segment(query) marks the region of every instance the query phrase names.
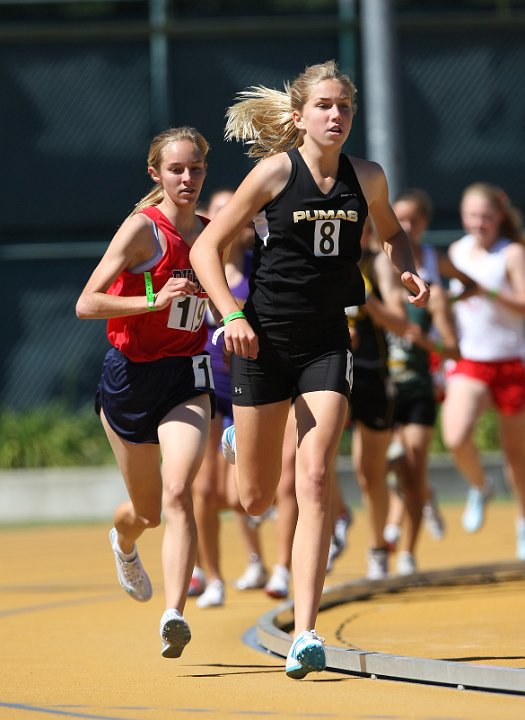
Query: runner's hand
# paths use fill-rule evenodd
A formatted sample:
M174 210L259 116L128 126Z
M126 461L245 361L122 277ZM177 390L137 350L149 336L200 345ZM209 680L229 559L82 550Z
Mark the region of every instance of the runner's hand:
M408 298L408 302L417 306L423 306L427 305L430 295L430 289L427 283L426 283L416 274L407 271L401 274L401 280L403 284L411 293Z
M233 319L225 326L224 333L224 346L228 352L233 352L241 357L255 359L258 353L258 340L257 336L247 320L240 318Z

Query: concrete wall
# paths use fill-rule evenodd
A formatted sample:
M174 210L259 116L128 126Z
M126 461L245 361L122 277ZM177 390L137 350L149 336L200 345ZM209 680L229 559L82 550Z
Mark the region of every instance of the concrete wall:
M127 497L123 481L115 466L88 468L57 468L26 470L0 471L0 524L19 523L109 520L112 516L114 508ZM438 456L431 459L429 469L430 481L442 501L463 502L467 485L457 472L448 456ZM361 505L361 498L351 466L351 458L341 455L338 459L338 472L345 499L352 507ZM484 456L484 464L495 485L496 495L500 497L509 497L504 477L501 457L498 453Z

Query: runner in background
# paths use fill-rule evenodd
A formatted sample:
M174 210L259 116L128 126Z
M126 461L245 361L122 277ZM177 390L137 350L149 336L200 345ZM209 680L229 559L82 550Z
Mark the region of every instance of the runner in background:
M407 318L399 294L392 295L391 289L397 279L387 258L381 251L371 223L368 219L364 226L361 239L362 255L359 266L365 282L366 302L362 306L347 308L348 324L352 342L354 382L350 399L350 426L352 430L352 459L356 478L360 488L369 526L369 540L367 552L367 578L372 579L382 579L388 575L388 553L384 538L384 532L388 508L388 491L386 482L387 462L387 452L392 435L394 402L393 389L388 370L388 351L385 328L402 333L407 326Z
M485 522L486 506L494 490L492 480L486 476L473 436L477 422L490 406L494 407L498 417L501 446L504 456L506 476L517 502L516 557L525 560L525 323L525 253L522 218L501 188L485 183L475 183L464 190L460 205L462 223L466 234L449 247L449 256L454 266L471 277L478 285L469 293L461 283L455 281L450 288L459 300L454 305L462 358L449 371L447 388L442 415L442 433L445 444L452 453L457 466L469 484L467 501L462 520L465 532L477 532Z
M415 189L402 194L392 205L401 225L412 243L418 273L431 286L431 295L427 307L417 309L408 303L405 290L397 283L398 292L404 304L409 323L403 335L388 332L390 373L395 389L394 422L397 436L403 450L396 463L399 490L405 515L405 531L400 540L401 548L397 557L397 571L405 576L417 570L416 549L423 517L435 535L443 535L444 523L437 507L436 496L428 481L428 467L429 453L437 416L437 407L435 385L431 367L431 353L442 358L459 358L459 351L455 329L448 301L448 295L441 283L437 251L421 242L431 218L431 200L423 190ZM385 531L391 550L395 540L392 536L392 522L390 518Z
M242 537L247 549L248 561L246 570L236 583L236 587L241 590L262 588L267 580L267 573L261 558L261 548L256 522L251 521L240 504L233 476L233 468L224 458L220 449L220 441L224 427L232 424L231 387L230 383L229 360L220 336L214 345L212 339L217 326L212 315L208 312L208 338L206 349L210 354L214 377L217 408L212 422L204 459L193 486L194 510L198 533L198 565L194 568L190 585L190 595L198 595L197 606L201 608L218 607L225 603L225 581L221 570L220 553L220 513L228 508L235 511ZM248 280L251 269L254 234L253 223L248 223L229 248L229 253L225 266L226 280L241 308L248 294ZM211 220L233 195L233 190L226 188L212 192L207 208L202 211Z

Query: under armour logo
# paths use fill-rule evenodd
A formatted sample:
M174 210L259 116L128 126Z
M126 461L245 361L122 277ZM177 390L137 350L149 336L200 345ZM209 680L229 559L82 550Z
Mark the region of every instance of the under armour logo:
M235 386L234 389L234 393L237 394L242 394L242 388L240 387Z

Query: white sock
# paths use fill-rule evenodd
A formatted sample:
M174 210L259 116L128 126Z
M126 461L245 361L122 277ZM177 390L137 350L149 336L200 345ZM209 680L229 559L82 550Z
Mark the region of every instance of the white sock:
M137 557L137 552L135 546L132 552L128 554L123 552L118 543L118 539L116 538L113 544L114 551L115 550L124 562L128 562L132 561Z

